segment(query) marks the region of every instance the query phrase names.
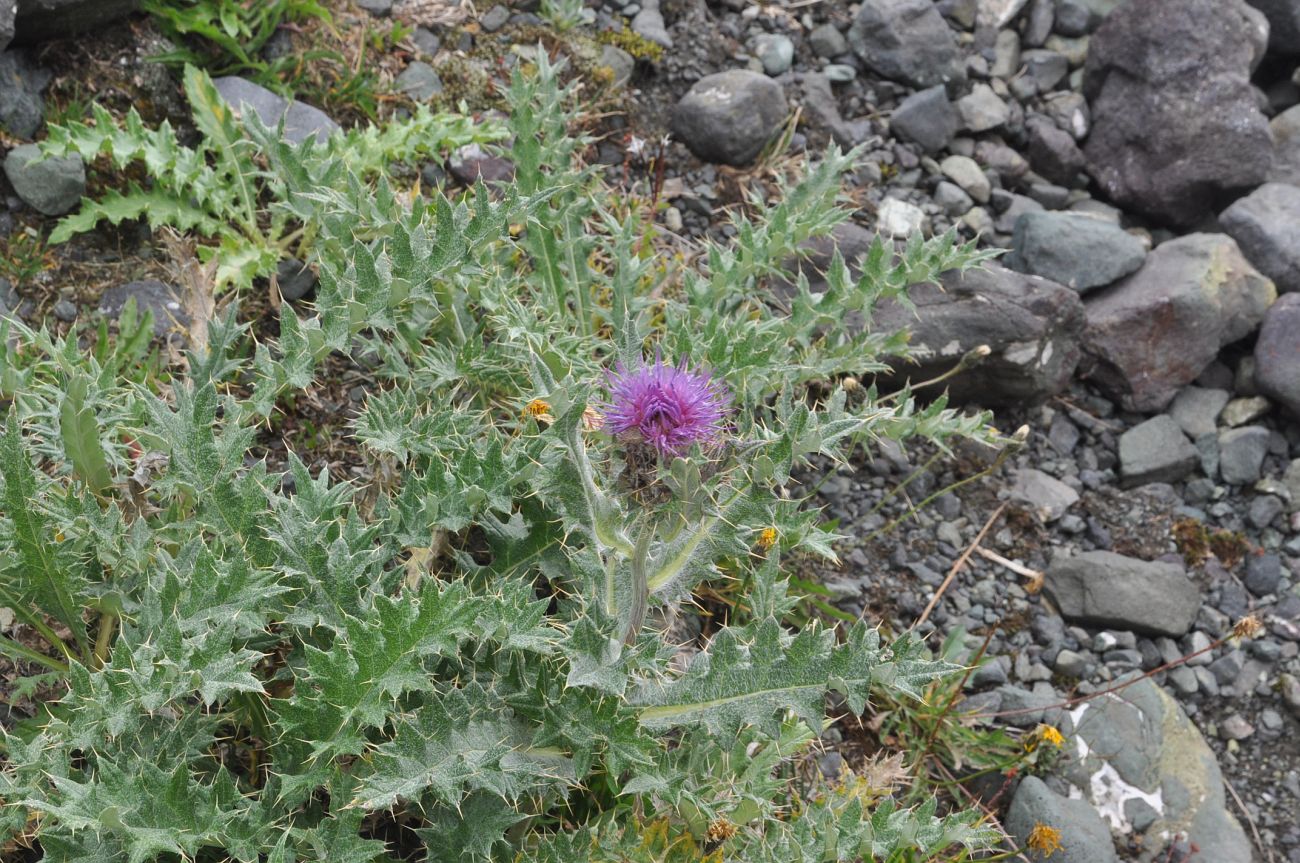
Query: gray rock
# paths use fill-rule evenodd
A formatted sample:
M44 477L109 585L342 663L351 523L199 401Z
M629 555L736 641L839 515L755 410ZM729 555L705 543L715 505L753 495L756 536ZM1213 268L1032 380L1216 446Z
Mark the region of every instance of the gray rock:
M1120 628L1144 634L1177 637L1186 633L1195 620L1201 601L1199 589L1187 577L1181 564L1143 561L1104 551L1093 551L1055 562L1047 569L1044 589L1066 620L1085 625Z
M850 47L846 38L834 24L828 22L813 29L808 36L809 43L815 55L822 58L833 58L848 53Z
M491 33L498 31L508 23L510 16L510 10L504 6L499 4L493 6L479 18L479 25L484 32Z
M803 76L801 87L803 93L802 106L804 114L812 126L822 128L828 131L834 141L842 147L850 148L857 143L855 132L852 126L844 121L839 112L838 101L832 91L830 80L822 73L808 73Z
M1199 849L1196 858L1217 863L1251 863L1251 843L1226 806L1222 776L1214 754L1181 707L1149 679L1143 679L1117 693L1089 701L1070 713L1070 727L1062 728L1082 757L1062 760L1063 775L1102 816L1116 835L1134 833L1139 823L1146 824L1145 837L1136 837L1141 850L1136 859L1148 863L1169 861L1168 838L1182 834ZM1157 813L1142 812L1138 824L1129 819L1139 813L1127 804L1129 800L1143 800Z
M1119 863L1107 826L1088 802L1068 798L1055 793L1039 777L1030 775L1020 781L1006 818L1005 828L1023 849L1031 832L1039 824L1048 825L1060 831L1060 850L1051 855L1051 859L1060 863Z
M1017 17L1026 5L1027 0L978 0L976 22L980 27L992 30L999 30L1005 27Z
M51 79L51 73L33 64L25 52L18 50L7 50L0 54L0 126L12 134L22 138L32 138L43 123L44 109L43 91Z
M1267 414L1271 408L1271 404L1266 398L1259 396L1254 396L1243 398L1233 399L1223 409L1219 418L1221 424L1233 428L1247 424Z
M932 0L864 0L848 32L848 42L861 59L878 75L919 88L945 84L951 87L959 86L965 79L965 67L953 33L937 10Z
M1028 75L1034 82L1039 92L1046 92L1057 86L1069 73L1068 59L1058 52L1040 49L1022 52L1021 61Z
M990 181L974 159L959 155L951 155L940 161L940 168L944 175L957 184L976 201L987 204L991 195L991 186Z
M853 66L845 64L829 64L823 68L822 73L828 80L837 83L847 83L853 81L857 76L857 70Z
M1240 199L1221 213L1219 219L1223 231L1234 238L1248 260L1258 269L1274 281L1279 293L1300 290L1300 188L1289 184L1266 183L1247 196Z
M1067 677L1080 678L1086 673L1089 662L1088 657L1069 649L1062 649L1057 655L1054 662L1054 667L1057 672Z
M1238 741L1251 737L1255 732L1255 727L1247 720L1239 714L1233 714L1222 721L1219 726L1219 736L1224 739Z
M1010 493L1010 499L1030 505L1044 522L1056 521L1061 518L1071 506L1079 501L1079 494L1074 489L1057 479L1039 470L1026 468L1017 470Z
M998 718L1010 725L1018 727L1031 727L1045 721L1053 721L1046 714L1051 713L1053 719L1058 711L1053 707L1061 701L1048 684L1038 684L1032 691L1013 685L1005 685L996 690L1000 694L1001 710L1008 714Z
M1007 123L1011 116L1009 107L990 86L981 82L975 84L969 94L957 100L956 105L963 128L976 133L988 131Z
M1275 593L1280 585L1282 570L1281 558L1272 552L1249 556L1246 561L1246 575L1244 581L1247 589L1257 596L1265 596Z
M153 313L155 336L163 337L178 327L183 329L189 325L189 319L171 287L157 280L142 280L107 289L101 296L98 311L109 318L117 318L129 300L135 299L138 313L143 314L146 309Z
M1217 431L1217 418L1229 400L1230 394L1224 390L1204 388L1196 386L1189 386L1179 391L1170 406L1169 414L1188 436L1194 440L1204 435L1213 434Z
M1269 22L1269 48L1274 53L1291 55L1300 54L1300 4L1292 0L1246 0L1253 6L1262 12Z
M1269 124L1274 143L1271 165L1267 175L1268 181L1300 185L1300 104L1279 113Z
M612 45L603 45L601 54L600 65L610 69L612 73L612 85L617 86L624 86L631 78L635 69L635 58L625 50Z
M1242 338L1253 331L1276 296L1273 284L1249 265L1232 239L1224 235L1192 234L1163 243L1150 253L1139 270L1115 284L1088 297L1084 348L1095 360L1089 376L1128 409L1148 411L1161 410L1183 386L1191 382L1216 358L1219 348Z
M1141 240L1113 223L1082 214L1051 212L1025 214L1017 221L1006 265L1019 271L1039 275L1068 286L1082 293L1111 283L1137 270L1145 260L1146 250Z
M1093 31L1124 0L1057 0L1057 32L1064 36L1071 37L1082 36Z
M1021 63L1021 50L1019 34L1015 30L1007 29L997 31L994 48L995 58L990 70L990 75L995 78L1008 79L1015 75L1019 70Z
M418 60L411 62L395 81L396 88L416 102L425 102L443 90L443 83L434 68L427 63Z
M138 0L20 0L14 24L15 42L30 44L94 31L137 10L139 6Z
M950 218L956 218L964 214L974 206L974 202L970 196L958 186L948 181L941 181L936 185L934 196L935 203L939 205Z
M1037 116L1026 122L1028 137L1028 161L1036 171L1048 180L1065 185L1072 185L1086 166L1086 160L1074 137L1047 118Z
M393 0L356 0L358 6L365 11L377 17L383 17L387 16L392 12Z
M0 4L0 51L3 51L11 42L14 35L14 20L16 12L17 2Z
M441 40L435 32L425 27L417 27L411 37L419 52L428 57L435 57L441 48Z
M1300 680L1293 675L1285 673L1279 676L1279 686L1284 702L1294 717L1300 719Z
M79 155L57 158L43 158L37 144L25 144L11 150L4 160L4 171L15 191L22 200L44 215L54 216L66 214L76 207L86 190L85 166Z
M761 63L766 74L773 77L780 76L789 70L793 62L794 56L794 45L790 38L782 34L764 33L755 38L754 53Z
M1300 457L1291 461L1283 475L1282 485L1290 497L1289 512L1300 512Z
M1187 438L1177 423L1168 415L1160 414L1124 432L1119 439L1120 469L1125 485L1133 486L1156 482L1174 482L1184 477L1193 470L1198 460L1197 450Z
M272 128L284 120L284 139L296 145L310 138L322 143L340 126L319 109L295 100L290 101L257 84L240 77L227 76L215 79L213 84L220 95L239 116L250 109L255 112L261 121Z
M1109 198L1123 207L1170 224L1188 227L1222 205L1233 192L1258 185L1267 175L1272 148L1267 121L1261 113L1249 79L1254 66L1261 58L1268 25L1261 14L1240 0L1130 0L1115 10L1090 39L1083 89L1091 104L1093 126L1085 148L1092 174Z
M1256 383L1261 393L1282 404L1295 415L1300 416L1300 294L1292 293L1283 296L1268 309L1260 329L1254 352Z
M697 156L707 161L740 166L751 162L781 127L787 115L787 104L781 87L765 75L745 70L730 70L707 76L697 81L675 107L672 119L672 131Z
M53 308L53 312L56 318L61 321L70 323L76 320L78 312L77 307L67 299L61 298L55 304Z
M949 100L944 87L938 85L914 93L902 101L894 111L890 120L891 130L901 137L919 144L927 153L936 153L947 147L959 128L959 118L955 108Z
M659 0L644 0L642 7L632 19L631 28L637 34L667 48L673 48L673 41L667 30L663 16L660 10Z
M906 377L918 382L951 370L966 353L981 345L990 346L990 356L946 381L950 397L959 402L971 401L988 405L1018 404L1042 400L1066 388L1079 359L1078 336L1082 321L1079 299L1073 291L1044 279L1020 274L991 264L987 268L943 275L941 286L915 285L908 291L916 311L891 302L882 304L874 317L874 325L882 331L910 328L917 366L898 366L888 381L899 384Z
M1269 430L1261 426L1249 426L1227 430L1219 435L1219 470L1222 480L1226 483L1235 485L1253 483L1259 479L1263 461L1268 451Z
M1278 516L1282 515L1285 511L1286 507L1283 501L1278 497L1270 494L1262 494L1251 500L1248 511L1248 522L1257 529L1262 530L1270 526Z
M280 294L284 300L292 302L302 298L315 289L318 283L318 277L315 271L298 260L293 258L288 258L280 261L277 267L277 282Z

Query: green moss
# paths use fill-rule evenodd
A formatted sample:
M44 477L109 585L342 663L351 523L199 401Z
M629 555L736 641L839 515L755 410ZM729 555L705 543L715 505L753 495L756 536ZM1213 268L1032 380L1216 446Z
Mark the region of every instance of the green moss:
M661 60L664 50L662 46L638 34L624 26L620 31L603 31L598 34L597 40L604 44L609 44L624 50L634 58L655 61Z

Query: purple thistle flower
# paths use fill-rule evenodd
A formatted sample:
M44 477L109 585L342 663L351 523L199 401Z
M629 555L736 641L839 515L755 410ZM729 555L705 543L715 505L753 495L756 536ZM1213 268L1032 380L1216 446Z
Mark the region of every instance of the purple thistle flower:
M725 386L706 373L689 370L685 358L676 366L662 362L657 356L653 365L643 361L630 370L620 361L613 372L606 372L610 398L602 407L606 431L615 436L635 437L649 445L661 455L669 457L682 455L695 443L707 446L716 444L726 427L731 397Z

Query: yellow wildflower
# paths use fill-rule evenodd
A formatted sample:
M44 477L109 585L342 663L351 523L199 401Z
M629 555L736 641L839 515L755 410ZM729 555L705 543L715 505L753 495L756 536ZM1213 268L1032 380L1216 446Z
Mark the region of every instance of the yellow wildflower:
M758 548L763 551L771 549L775 544L778 537L778 533L774 527L766 527L760 533L757 542Z
M540 422L550 423L554 422L554 416L550 413L551 409L551 405L543 399L533 399L524 408L522 412L522 416L527 417L532 417Z
M1064 745L1064 737L1056 727L1046 724L1039 724L1026 740L1025 746L1026 750L1032 752L1042 743L1050 744L1059 749Z
M1061 835L1059 830L1039 822L1035 824L1027 839L1027 845L1030 849L1038 852L1046 857L1050 857L1062 848L1060 841Z

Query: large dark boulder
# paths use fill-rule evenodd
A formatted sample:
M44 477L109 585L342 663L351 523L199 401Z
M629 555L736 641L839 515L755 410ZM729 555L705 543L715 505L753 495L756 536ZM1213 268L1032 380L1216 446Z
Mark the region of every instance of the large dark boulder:
M31 43L71 36L92 31L129 14L139 8L139 0L18 0L14 31L14 41L21 43ZM11 1L2 5L11 6L15 4Z
M1110 199L1125 208L1172 225L1191 226L1218 209L1236 193L1258 185L1267 177L1274 144L1249 79L1264 52L1269 26L1262 13L1239 0L1129 0L1111 13L1092 37L1085 68L1084 91L1091 104L1093 127L1085 148L1090 172Z
M943 383L953 400L991 406L1037 402L1063 390L1069 383L1080 357L1079 341L1084 319L1078 293L1058 283L991 265L987 268L943 275L940 285L916 285L908 292L916 310L884 302L873 317L872 328L880 332L909 328L916 365L894 361L895 373L882 380L882 384L920 383L952 369L967 353L984 344L992 350L988 357Z

